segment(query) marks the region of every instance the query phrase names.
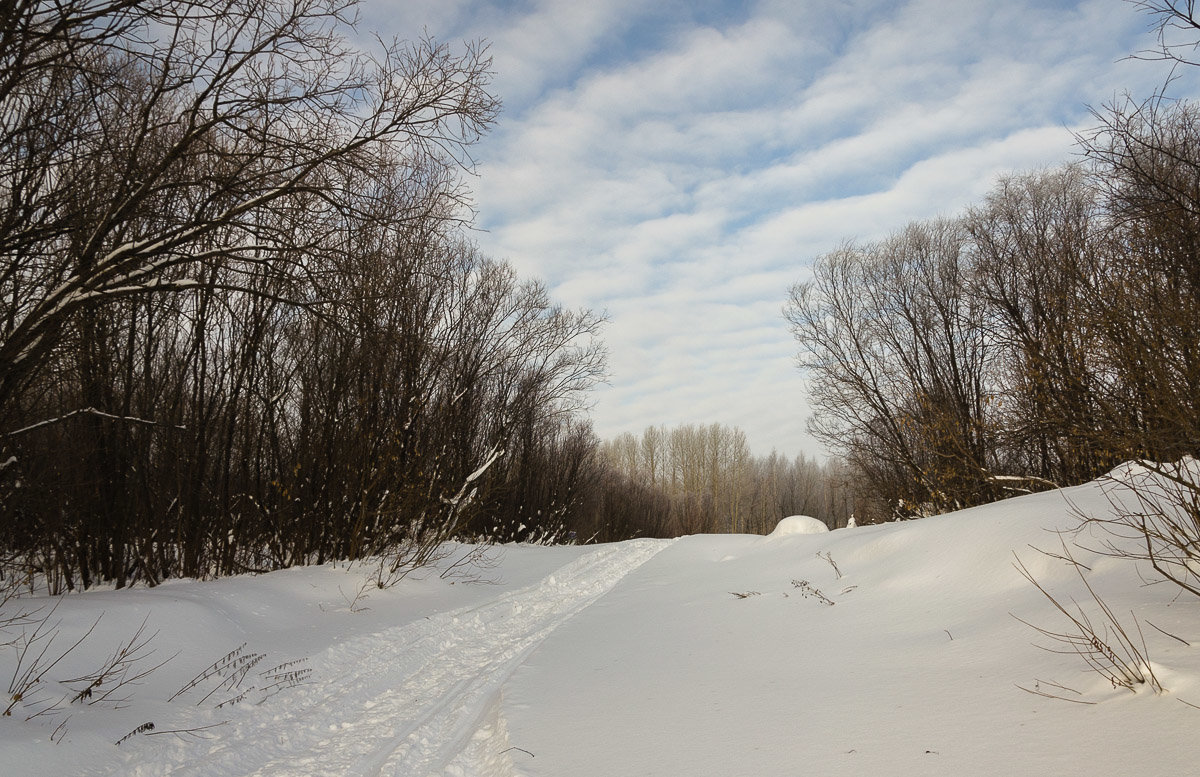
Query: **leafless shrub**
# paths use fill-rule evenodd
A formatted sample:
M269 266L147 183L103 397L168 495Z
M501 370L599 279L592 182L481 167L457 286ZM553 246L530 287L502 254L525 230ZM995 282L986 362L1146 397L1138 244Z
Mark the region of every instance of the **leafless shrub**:
M446 543L451 539L443 536L438 527L426 528L424 515L411 524L417 533L411 539L399 544L386 553L381 555L375 567L371 582L377 589L384 590L394 587L415 570L433 565L448 557L451 551Z
M262 695L258 702L260 703L284 690L303 684L311 675L311 668L303 665L308 659L302 658L282 663L260 673L261 684L257 689Z
M472 547L459 558L446 566L440 574L441 579L451 579L457 582L482 583L492 583L496 581L485 578L485 573L498 568L501 558L501 553L489 544L480 544Z
M429 566L449 556L452 551L448 544L460 529L465 512L477 495L478 489L475 484L504 453L499 447L493 447L479 467L465 477L457 493L451 497L443 497L441 514L433 515L423 512L411 523L408 533L409 539L381 556L374 578L375 585L382 590L393 587L414 570Z
M246 651L247 644L243 643L201 671L171 696L168 702L189 694L198 695L203 693L194 704L198 706L216 697L220 699L214 706L217 710L251 700L259 704L282 691L304 683L311 676L311 668L302 665L307 662L307 658L291 660L259 672L253 682L247 684L246 680L252 670L266 658L265 654Z
M804 598L812 598L825 605L833 606L835 602L805 580L792 579L792 584L794 588L798 589Z
M117 697L112 696L122 689L129 689L171 660L174 656L156 664L149 665L148 660L153 654L150 645L158 633L146 634L147 616L132 636L121 644L101 666L93 672L74 678L59 680L62 685L75 686L71 702L85 701L89 704L108 703L120 708L129 700L129 696Z
M211 677L221 676L226 669L246 647L246 642L226 654L216 661L201 671L167 699L169 703L177 698L197 688Z
M15 666L7 687L7 704L3 711L3 716L11 716L18 705L37 710L29 717L35 717L56 710L64 699L49 701L41 694L45 689L44 679L50 671L84 642L93 632L99 623L99 617L84 634L62 651L53 651L56 638L60 635L61 621L51 622L53 610L42 618L31 632L22 632L13 645L16 655Z
M819 551L815 554L819 558L821 558L829 563L836 575L836 579L840 580L843 576L838 566L832 557L831 553L827 552L823 553Z
M1121 467L1102 480L1111 509L1107 515L1083 515L1084 524L1101 528L1105 535L1103 552L1114 556L1148 563L1160 577L1196 597L1200 595L1200 463L1189 457L1173 463L1139 462Z
M352 613L359 613L371 610L363 603L369 596L368 592L373 586L372 580L366 580L361 584L352 598L346 595L339 586L338 591L342 596L347 605L348 610Z
M147 722L140 725L116 741L114 744L118 746L127 741L138 734L154 731L155 725L153 722Z
M154 664L149 660L153 653L150 646L156 634L147 634L145 619L134 634L122 642L95 670L76 676L52 681L53 671L71 655L73 663L99 625L103 616L98 617L84 633L64 648L55 647L62 633L62 622L53 618L55 610L39 617L23 609L20 622L25 628L4 646L14 651L14 667L7 686L3 716L13 716L19 709L27 721L55 718L66 710L71 703L106 704L120 710L129 700L128 691L171 659ZM51 735L51 741L62 741L69 716L58 723ZM69 688L67 694L57 689L62 686Z
M183 695L193 691L198 693L208 689L196 702L197 706L204 703L219 692L238 690L246 676L266 655L261 653L246 652L247 643L243 643L204 669L167 700L173 701Z
M1018 557L1015 563L1018 572L1040 592L1067 621L1068 626L1061 631L1036 625L1018 617L1019 621L1052 640L1057 646L1038 646L1050 652L1078 656L1090 670L1107 680L1114 688L1125 688L1133 692L1140 687L1148 687L1156 693L1164 693L1164 688L1153 671L1145 638L1136 616L1130 613L1132 628L1127 628L1116 614L1094 589L1064 542L1062 557L1069 560L1098 612L1097 620L1093 620L1079 603L1072 599L1069 606L1040 583ZM1077 701L1042 689L1043 681L1038 681L1033 689L1017 686L1031 693Z
M172 735L182 740L206 739L210 738L208 732L213 729L226 725L228 721L223 721L218 723L202 726L183 729L159 730L155 730L152 723L150 728L143 731L136 730L130 734L143 733L147 736L162 735Z
M572 533L561 519L537 527L521 541L526 544L547 546L576 544Z

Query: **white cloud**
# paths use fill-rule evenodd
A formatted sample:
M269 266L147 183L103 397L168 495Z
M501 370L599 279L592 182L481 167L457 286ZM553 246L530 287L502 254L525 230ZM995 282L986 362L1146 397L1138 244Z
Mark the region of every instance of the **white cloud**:
M1099 104L1127 87L1144 93L1164 75L1161 67L1120 58L1152 42L1135 10L1106 0L997 2L762 0L756 3L694 4L680 0L502 3L475 1L431 4L427 9L450 36L490 38L506 110L495 133L479 147L482 177L476 182L483 248L546 280L563 303L609 311L613 385L597 394L596 427L605 435L655 424L719 421L743 426L756 450L814 451L804 433L803 377L793 366L793 344L780 312L790 284L804 276L808 261L849 237L876 239L915 219L954 214L981 198L998 175L1067 160L1073 151L1070 128L1088 126L1086 103Z

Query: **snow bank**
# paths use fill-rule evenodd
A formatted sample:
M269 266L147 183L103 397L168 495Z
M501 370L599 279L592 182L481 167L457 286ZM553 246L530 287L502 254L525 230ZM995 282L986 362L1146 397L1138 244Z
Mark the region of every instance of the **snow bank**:
M917 774L933 777L1010 777L1014 774L1096 777L1195 773L1195 728L1200 700L1200 666L1194 603L1167 586L1144 586L1145 568L1092 551L1076 550L1089 586L1132 628L1136 611L1154 667L1169 694L1119 689L1018 619L1055 631L1071 628L1051 603L1014 568L1014 555L1055 595L1100 618L1076 568L1058 556L1060 535L1099 548L1103 537L1074 532L1082 515L1108 515L1117 486L1111 482L1017 497L949 515L828 533L815 519L795 515L781 521L773 536L822 532L806 540L768 541L752 535L708 535L582 547L503 546L474 571L454 566L469 546L389 590L375 589L365 565L313 567L209 582L173 581L156 588L19 599L51 619L46 633L20 658L22 626L0 633L0 692L34 662L47 670L36 694L0 718L0 775L10 776L261 777L404 774L419 777L608 777L615 774L752 774L763 777ZM151 674L102 699L119 678L74 701L75 689L145 621L153 654L135 662L136 672L171 659ZM47 667L96 623L80 649Z
M827 533L829 529L825 523L813 517L804 515L794 515L781 519L769 536L774 537L790 535Z
M1012 616L1056 631L1065 628L1063 616L1013 568L1014 553L1057 595L1097 612L1072 565L1030 549L1034 545L1057 551L1058 532L1078 526L1078 510L1101 515L1109 506L1104 489L1094 484L1061 492L1038 493L944 516L831 532L791 542L736 536L699 535L683 538L625 577L604 599L565 622L533 651L505 685L502 706L512 761L521 777L754 774L758 777L893 775L1008 777L1015 774L1052 774L1058 777L1117 777L1139 770L1148 774L1195 774L1195 704L1200 703L1200 651L1144 626L1155 670L1171 692L1162 696L1112 687L1076 656L1044 649L1062 648ZM1088 583L1128 620L1131 609L1165 631L1195 639L1194 609L1166 586L1145 586L1134 565L1079 550L1076 558L1089 566ZM1029 694L1016 686L1060 694L1083 704Z

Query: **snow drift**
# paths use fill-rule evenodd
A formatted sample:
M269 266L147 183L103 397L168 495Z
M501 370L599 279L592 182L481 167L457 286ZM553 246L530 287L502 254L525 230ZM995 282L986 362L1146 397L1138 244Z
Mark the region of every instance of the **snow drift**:
M174 582L149 590L91 592L54 601L28 597L17 603L53 612L53 658L95 627L0 724L0 764L5 775L386 775L572 776L719 774L1125 775L1191 773L1200 701L1197 604L1165 586L1144 586L1134 563L1079 549L1087 581L1119 614L1131 613L1145 624L1146 647L1166 694L1112 688L1074 656L1038 649L1046 640L1014 617L1055 628L1063 625L1051 604L1014 569L1014 553L1049 591L1089 607L1072 565L1031 548L1057 549L1059 533L1076 529L1079 512L1103 513L1111 504L1101 488L1093 484L906 523L794 536L780 543L749 536L700 536L583 547L506 546L492 550L488 569L450 568L457 555L388 591L361 588L369 569L332 565L203 583ZM62 701L75 679L112 654L145 621L151 653L138 667L161 666L112 697ZM0 657L0 681L20 674L22 627L9 623ZM203 675L234 654L260 657L235 683L227 667ZM1071 698L1073 703L1023 692L1017 684ZM1078 542L1096 547L1086 530Z
M825 533L830 530L823 521L806 515L793 515L780 520L769 536L774 537L792 535Z

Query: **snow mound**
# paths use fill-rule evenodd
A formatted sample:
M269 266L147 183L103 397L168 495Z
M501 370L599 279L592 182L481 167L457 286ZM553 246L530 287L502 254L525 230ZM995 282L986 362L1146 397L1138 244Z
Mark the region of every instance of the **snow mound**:
M789 535L826 533L830 530L825 523L815 518L804 515L795 515L781 519L769 536L773 537Z

